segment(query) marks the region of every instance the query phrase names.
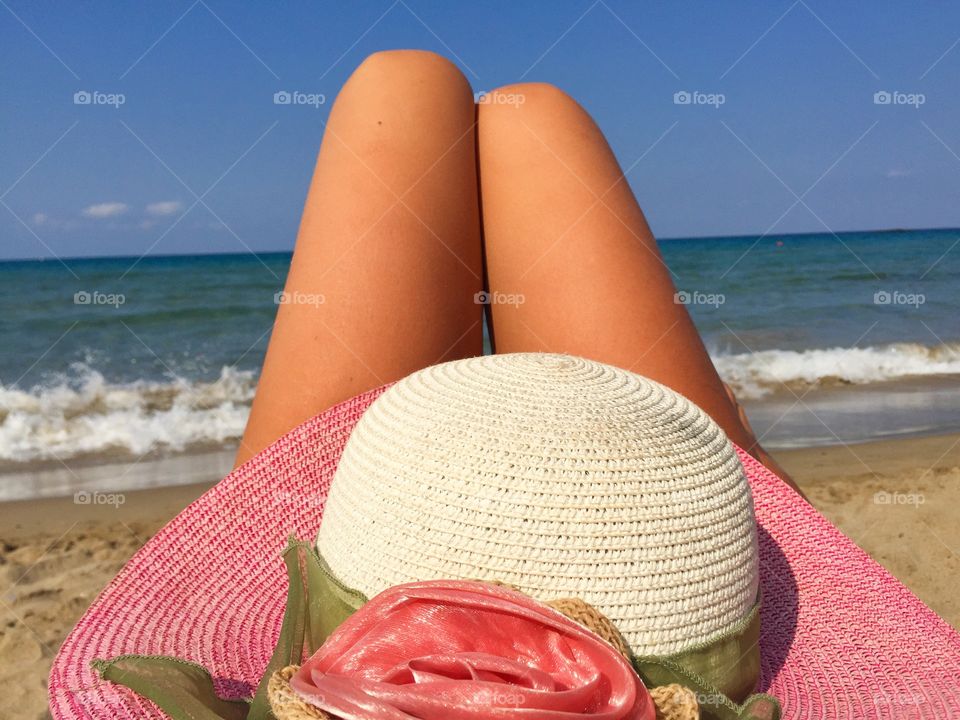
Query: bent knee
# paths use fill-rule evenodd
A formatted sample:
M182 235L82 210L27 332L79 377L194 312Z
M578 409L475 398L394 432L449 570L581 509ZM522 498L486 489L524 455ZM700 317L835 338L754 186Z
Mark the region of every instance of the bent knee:
M571 113L586 114L582 107L568 94L553 84L540 82L530 82L505 85L478 97L477 103L481 108L481 112L498 112L504 109L517 109L529 112L554 114L559 113Z
M469 91L469 83L457 66L446 58L430 51L410 49L378 51L370 55L359 65L350 78L352 84L372 82L381 83L425 84L424 90L430 89L431 85L442 84L465 86Z

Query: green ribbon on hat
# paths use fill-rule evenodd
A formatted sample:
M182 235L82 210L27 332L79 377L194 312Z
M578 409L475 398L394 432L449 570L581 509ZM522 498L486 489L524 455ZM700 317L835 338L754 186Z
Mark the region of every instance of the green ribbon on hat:
M760 600L759 596L751 611L730 630L705 642L691 646L680 652L664 656L637 657L633 661L639 672L649 686L663 685L681 681L669 679L671 673L663 672L675 666L682 668L689 674L700 678L709 685L720 690L726 696L735 700L742 700L748 697L755 687L760 673L759 633L760 629Z
M283 555L289 582L288 598L277 646L252 699L226 700L217 697L209 671L197 664L173 657L138 655L126 655L108 660L94 660L91 664L103 679L125 686L155 703L174 720L270 720L274 718L267 697L267 685L274 672L292 664L299 664L317 650L334 630L368 600L363 594L344 585L336 578L313 545L291 539ZM702 720L779 720L781 713L778 701L769 695L748 695L756 683L759 672L759 598L757 604L737 627L721 636L667 657L635 657L632 662L647 687L677 683L691 689L697 696Z
M759 638L761 602L759 598L747 616L728 632L669 656L645 657L634 657L632 662L647 688L677 683L691 689L697 697L702 717L714 720L780 720L781 710L778 699L766 694L751 694L759 678L760 666Z

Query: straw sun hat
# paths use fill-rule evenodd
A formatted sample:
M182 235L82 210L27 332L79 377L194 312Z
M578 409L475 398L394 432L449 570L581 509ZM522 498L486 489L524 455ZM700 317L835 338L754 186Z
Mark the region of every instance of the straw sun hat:
M335 476L316 546L338 580L369 597L402 582L443 578L473 578L506 582L535 598L579 597L614 621L633 651L640 655L672 655L730 632L752 611L758 594L758 553L752 501L745 473L728 438L702 410L670 389L632 373L582 358L542 354L511 354L480 357L429 367L398 382L373 404L352 433Z
M304 595L313 577L333 583L335 597L359 604L342 628L408 580L475 578L511 583L535 600L570 612L564 596L591 603L626 639L637 661L659 652L701 673L712 670L703 658L742 658L741 675L781 701L784 720L836 718L950 718L960 706L960 636L773 474L723 437L714 424L686 400L656 384L598 363L557 356L503 356L445 364L344 402L299 426L221 481L155 535L98 597L59 649L48 683L54 720L161 719L175 707L192 707L193 717L262 717L268 680L284 679L279 670L313 654L316 629L290 611L312 605ZM163 693L150 695L143 689L159 679L172 681ZM289 538L318 539L315 552L306 544L289 546ZM200 708L192 694L207 688L210 696ZM283 644L293 633L301 644Z

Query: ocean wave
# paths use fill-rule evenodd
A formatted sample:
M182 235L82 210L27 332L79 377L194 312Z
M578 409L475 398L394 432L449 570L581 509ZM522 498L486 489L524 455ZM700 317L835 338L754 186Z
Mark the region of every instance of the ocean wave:
M922 376L960 374L960 342L933 346L911 343L896 343L891 345L846 348L812 349L794 351L774 349L743 354L722 354L712 357L721 376L734 390L740 399L758 399L786 386L795 391L817 386L877 383Z
M182 451L192 446L219 445L238 439L243 431L256 385L256 373L224 367L215 381L200 381L177 378L167 381L138 381L120 384L108 382L98 371L82 363L71 367L71 372L58 381L26 390L0 385L0 460L18 462L38 460L62 460L91 455L113 454L136 457L156 451Z
M64 461L84 457L136 459L145 454L175 452L236 442L242 435L256 386L255 372L223 367L218 378L208 382L179 377L162 381L110 382L89 364L77 363L58 380L28 389L0 385L0 462ZM758 399L787 387L797 392L815 386L878 383L919 376L960 375L960 343L931 346L905 343L874 347L815 349L796 351L774 349L745 354L715 354L713 359L720 373L741 399Z

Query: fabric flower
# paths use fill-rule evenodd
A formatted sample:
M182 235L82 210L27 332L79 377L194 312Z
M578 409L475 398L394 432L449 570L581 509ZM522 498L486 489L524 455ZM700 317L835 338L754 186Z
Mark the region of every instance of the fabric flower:
M601 720L653 720L655 711L649 694L629 662L605 641L572 620L516 591L473 581L431 581L394 586L373 598L341 625L291 679L291 688L305 701L339 718L389 720L501 720L574 720L579 717Z

